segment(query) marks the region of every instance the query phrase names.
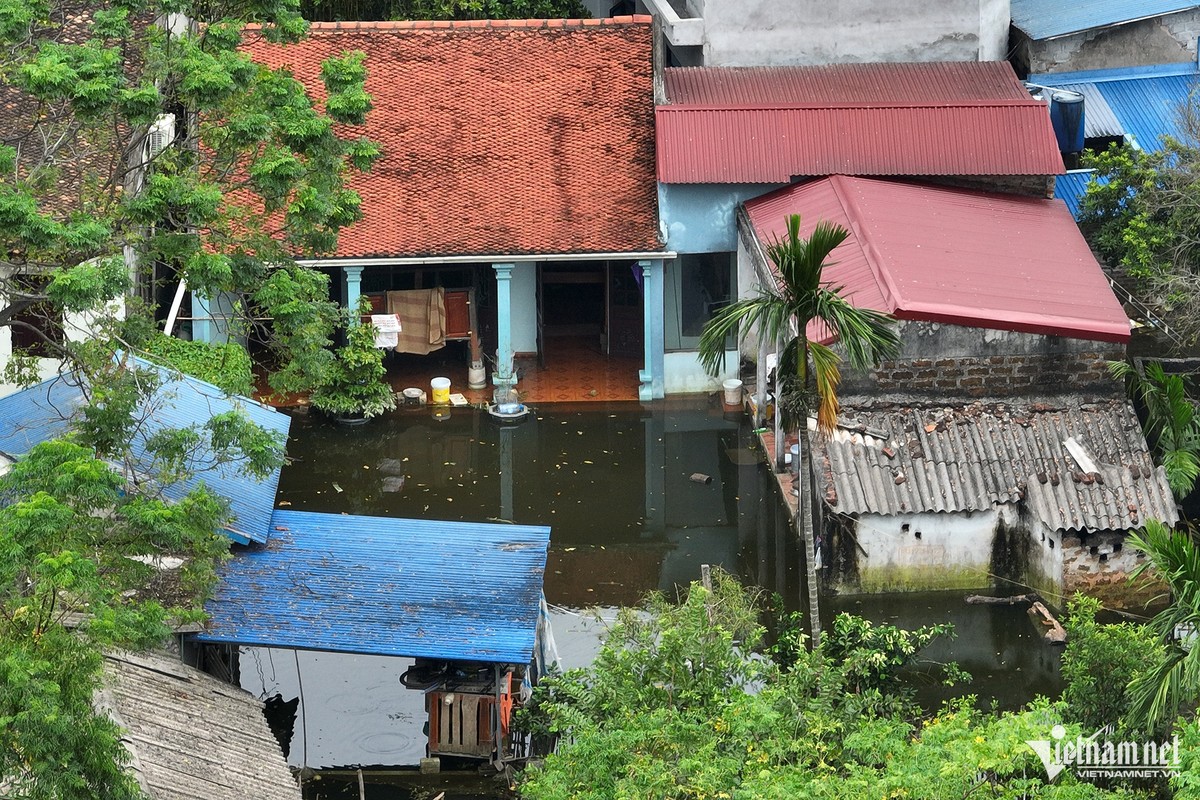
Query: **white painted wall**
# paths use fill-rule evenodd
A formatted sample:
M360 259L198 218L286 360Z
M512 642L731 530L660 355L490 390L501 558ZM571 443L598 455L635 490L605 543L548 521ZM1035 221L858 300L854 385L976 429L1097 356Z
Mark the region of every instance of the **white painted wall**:
M77 342L85 341L91 336L100 315L94 312L66 314L64 318L64 332L68 341ZM9 327L0 328L0 374L2 374L12 354L12 333ZM62 367L61 359L38 358L38 380L45 380L57 374ZM124 318L124 303L115 301L109 305L106 313L118 319ZM18 391L21 387L14 384L7 383L0 379L0 398ZM0 308L6 303L5 297L0 293Z
M510 288L512 305L511 325L512 347L516 354L537 354L537 309L536 284L537 264L520 262L515 264L511 276Z
M856 522L856 537L866 554L858 553L860 587L862 592L909 591L982 588L991 585L990 571L993 545L997 526L1002 522L1010 524L1016 521L1017 513L1013 506L998 506L990 510L971 513L925 513L893 516L863 515Z
M739 354L735 351L727 351L725 369L717 378L710 378L699 363L697 353L693 352L669 352L665 354L664 362L665 390L666 394L706 393L720 389L722 381L731 377L736 377L739 364Z
M1063 607L1059 600L1064 593L1064 586L1062 536L1060 531L1053 530L1041 522L1033 521L1029 534L1029 546L1025 582L1055 606Z

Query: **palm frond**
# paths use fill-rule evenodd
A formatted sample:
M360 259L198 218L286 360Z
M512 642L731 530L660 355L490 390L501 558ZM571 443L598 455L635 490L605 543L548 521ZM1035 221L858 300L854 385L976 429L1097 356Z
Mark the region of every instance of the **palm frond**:
M817 342L809 342L809 351L813 365L813 376L819 398L817 421L818 432L824 435L830 434L836 428L840 406L837 395L837 390L840 383L840 356L830 348Z
M899 352L900 340L891 317L875 310L858 308L832 290L823 289L814 296L814 315L825 323L845 350L849 362L855 369L866 369L882 360L894 357Z
M777 295L762 291L758 296L737 301L717 311L702 330L698 347L698 358L702 367L711 375L716 376L725 366L726 342L730 336L737 335L740 341L752 330L756 329L771 342L779 341L788 330L792 317L789 306Z

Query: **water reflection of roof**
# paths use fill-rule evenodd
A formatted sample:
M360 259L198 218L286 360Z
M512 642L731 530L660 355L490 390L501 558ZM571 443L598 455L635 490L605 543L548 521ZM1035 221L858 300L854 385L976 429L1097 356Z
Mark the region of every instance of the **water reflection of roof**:
M850 515L981 511L1002 504L1023 503L1036 518L1052 530L1126 530L1140 527L1150 518L1174 524L1179 516L1162 468L1154 465L1133 408L1123 399L1062 408L1040 403L974 403L954 408L943 405L845 408L841 417L867 433L837 435L820 445L819 473L825 502L833 511ZM1074 449L1086 462L1082 464L1070 450Z
M206 607L211 618L208 630L197 637L203 641L380 655L523 664L532 656L550 532L549 527L401 519L276 510L269 543L242 551L221 568L218 590Z
M168 429L201 428L216 416L238 409L255 424L286 439L292 418L247 398L226 395L221 389L198 379L134 358L136 368L159 371L161 383L137 414L143 422L134 435L131 454L135 470L150 472L153 460L146 446L151 437ZM212 451L207 445L208 437L202 435L203 442L188 459L197 471L186 479L162 488L163 496L176 501L202 483L217 495L228 500L234 521L222 532L238 542L266 541L281 469L277 468L262 480L244 473L238 461L210 466ZM68 434L85 402L85 391L78 378L62 374L0 399L0 452L17 458L39 443Z

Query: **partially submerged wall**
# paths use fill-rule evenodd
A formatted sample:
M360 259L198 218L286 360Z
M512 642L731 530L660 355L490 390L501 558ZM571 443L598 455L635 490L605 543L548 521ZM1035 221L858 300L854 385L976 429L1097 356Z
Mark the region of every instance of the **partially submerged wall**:
M982 589L992 585L993 547L997 532L1015 523L1017 515L1012 506L1000 506L987 511L952 513L923 513L889 516L868 514L849 521L833 537L835 589L844 593L906 592L945 589Z
M1121 384L1108 376L1107 361L1124 359L1124 346L1119 344L937 323L901 321L896 324L903 346L898 357L865 374L844 372L841 390L844 394L900 392L910 396L931 396L964 398L1048 395L1068 391L1076 395L1115 396L1121 392Z

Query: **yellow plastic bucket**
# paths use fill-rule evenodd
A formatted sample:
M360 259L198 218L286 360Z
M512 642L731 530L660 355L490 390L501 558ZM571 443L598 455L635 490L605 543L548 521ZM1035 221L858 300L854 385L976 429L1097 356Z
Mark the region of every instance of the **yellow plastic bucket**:
M443 377L436 377L431 380L431 403L445 405L450 403L450 391L451 383L450 379Z

